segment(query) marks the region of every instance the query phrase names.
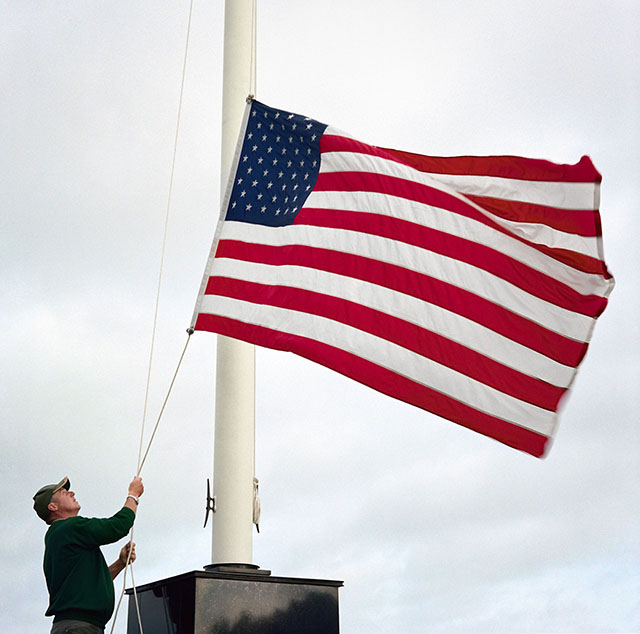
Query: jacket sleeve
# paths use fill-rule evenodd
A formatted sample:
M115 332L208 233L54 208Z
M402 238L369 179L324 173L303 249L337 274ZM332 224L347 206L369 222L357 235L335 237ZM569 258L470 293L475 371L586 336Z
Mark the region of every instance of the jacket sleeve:
M110 518L80 518L75 526L76 540L80 546L88 548L113 543L126 536L133 524L135 517L135 513L127 507L124 507Z

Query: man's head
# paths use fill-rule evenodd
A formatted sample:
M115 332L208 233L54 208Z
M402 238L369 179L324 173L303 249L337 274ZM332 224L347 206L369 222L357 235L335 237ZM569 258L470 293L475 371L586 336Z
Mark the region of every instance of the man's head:
M62 481L56 484L52 484L46 485L39 489L34 496L34 509L40 518L49 524L58 519L75 516L80 509L80 505L75 499L75 493L70 490L70 484L69 479L65 477Z

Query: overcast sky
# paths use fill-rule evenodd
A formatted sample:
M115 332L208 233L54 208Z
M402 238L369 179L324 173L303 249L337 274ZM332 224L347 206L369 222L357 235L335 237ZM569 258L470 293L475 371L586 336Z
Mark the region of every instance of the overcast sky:
M606 260L617 282L565 407L554 446L546 459L538 460L369 389L293 355L258 349L257 464L263 510L260 535L254 538L254 562L278 575L340 579L340 623L344 634L483 632L640 632L640 528L638 254L640 183L640 5L637 1L359 0L263 0L259 5L258 98L264 103L317 118L374 144L434 155L517 154L573 163L588 153L603 176L601 208ZM119 509L136 466L189 2L2 0L0 114L2 409L0 472L5 491L0 590L0 630L5 634L48 633L47 596L41 566L45 525L33 514L31 496L43 484L69 476L86 516L107 516ZM195 0L147 424L151 429L184 342L218 213L222 66L223 0ZM195 333L143 473L146 489L136 524L137 585L196 569L211 562L210 530L203 530L206 480L212 473L216 336ZM119 617L116 632L126 631L126 610ZM112 561L119 546L103 549Z

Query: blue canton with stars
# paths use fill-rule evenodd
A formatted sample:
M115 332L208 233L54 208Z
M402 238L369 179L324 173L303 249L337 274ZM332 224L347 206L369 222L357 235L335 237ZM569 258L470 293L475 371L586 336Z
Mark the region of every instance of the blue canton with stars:
M315 185L320 167L320 139L327 126L315 120L296 114L270 108L254 100L251 109L225 220L232 220L272 226L291 225Z

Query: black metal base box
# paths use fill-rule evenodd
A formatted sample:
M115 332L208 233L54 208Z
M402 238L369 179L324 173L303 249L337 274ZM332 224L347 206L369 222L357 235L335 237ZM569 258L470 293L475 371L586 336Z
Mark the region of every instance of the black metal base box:
M338 588L344 585L342 581L321 580L280 577L254 573L195 571L136 587L137 602L132 589L126 590L129 597L127 634L140 634L137 611L139 605L143 634L339 634Z

